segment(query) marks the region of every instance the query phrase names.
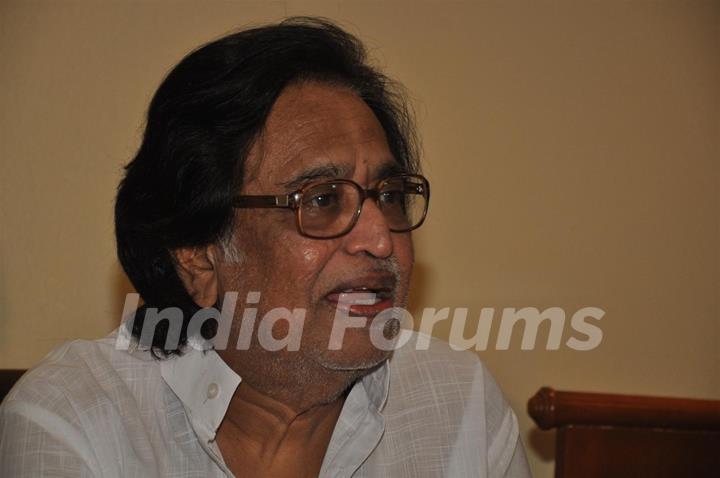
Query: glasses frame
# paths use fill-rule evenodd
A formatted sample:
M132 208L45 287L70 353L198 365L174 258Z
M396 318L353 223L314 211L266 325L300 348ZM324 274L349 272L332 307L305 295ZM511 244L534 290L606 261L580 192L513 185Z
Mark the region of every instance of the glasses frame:
M411 231L421 226L424 222L429 208L430 190L429 182L424 176L416 174L398 174L386 178L379 181L374 188L366 189L354 181L347 179L331 179L309 183L296 191L287 194L277 195L238 195L233 201L233 208L274 208L291 209L295 211L296 225L299 233L304 236L315 239L333 239L347 234L354 228L358 221L365 201L369 198L373 199L378 207L382 211L380 203L380 192L385 185L391 181L399 179L417 179L421 184L418 193L423 195L425 202L423 214L417 224L409 228L398 229L388 228L392 232L399 233ZM303 196L309 189L326 184L336 184L339 183L352 185L357 191L360 199L359 204L348 226L339 233L328 236L319 236L307 233L302 227L302 211L301 207Z

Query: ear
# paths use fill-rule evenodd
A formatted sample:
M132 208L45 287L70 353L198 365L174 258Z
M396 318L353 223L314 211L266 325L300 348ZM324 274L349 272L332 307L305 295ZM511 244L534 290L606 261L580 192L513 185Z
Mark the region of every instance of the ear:
M211 307L217 302L218 282L216 262L217 255L214 245L200 247L188 248L182 248L172 251L176 262L176 270L186 290L196 304L202 307Z

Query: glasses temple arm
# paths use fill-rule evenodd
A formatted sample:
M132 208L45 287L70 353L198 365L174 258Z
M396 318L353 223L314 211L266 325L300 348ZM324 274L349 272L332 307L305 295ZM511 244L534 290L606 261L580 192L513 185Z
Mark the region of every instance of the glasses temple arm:
M237 196L233 201L233 206L237 208L291 208L290 201L289 202L290 197L287 195L279 195L275 196L269 195L246 195L244 196Z

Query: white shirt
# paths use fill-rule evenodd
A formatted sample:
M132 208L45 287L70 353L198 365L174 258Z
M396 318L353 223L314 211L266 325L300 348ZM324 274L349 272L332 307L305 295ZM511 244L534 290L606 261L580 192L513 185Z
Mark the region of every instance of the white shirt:
M190 351L181 356L158 361L148 352L115 350L115 335L96 341L77 340L59 347L22 378L0 406L0 476L5 477L156 477L231 477L213 437L241 380L214 352ZM473 353L455 351L439 340L431 339L429 350L414 350L418 334L406 332L412 336L408 344L396 351L387 363L355 384L347 396L323 461L320 477L483 477L530 477L518 430L517 420L494 380Z

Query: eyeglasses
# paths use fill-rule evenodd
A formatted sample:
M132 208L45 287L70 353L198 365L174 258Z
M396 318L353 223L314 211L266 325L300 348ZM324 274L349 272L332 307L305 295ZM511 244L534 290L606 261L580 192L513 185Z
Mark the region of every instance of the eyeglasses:
M365 189L354 181L346 179L335 179L309 184L296 191L286 195L245 195L236 197L233 204L237 208L279 208L294 209L298 231L307 238L328 239L339 237L350 232L357 222L366 199L372 198L382 212L390 230L394 232L407 232L417 228L423 223L427 213L430 193L428 180L420 175L403 174L386 178L380 181L375 188Z

